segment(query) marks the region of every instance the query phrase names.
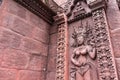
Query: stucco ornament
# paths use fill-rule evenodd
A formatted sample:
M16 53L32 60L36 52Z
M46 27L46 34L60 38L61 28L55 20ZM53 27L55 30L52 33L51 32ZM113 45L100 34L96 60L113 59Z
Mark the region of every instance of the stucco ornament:
M73 45L72 43L73 51L71 57L71 62L73 65L71 68L71 80L72 80L98 80L94 78L94 79L93 78L94 75L94 77L97 77L96 72L95 74L96 69L93 62L91 61L94 60L95 60L96 54L95 47L92 46L87 44L86 37L87 39L86 34L87 36L86 32L86 28L82 26L81 26L77 28L74 28L74 33L73 31L72 37L74 41ZM92 75L93 75L93 76L90 76ZM93 71L95 72L92 72Z

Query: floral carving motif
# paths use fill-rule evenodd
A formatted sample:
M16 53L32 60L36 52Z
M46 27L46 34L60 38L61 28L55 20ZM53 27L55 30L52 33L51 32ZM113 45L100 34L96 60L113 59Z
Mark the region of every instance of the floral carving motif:
M100 80L118 80L116 70L114 59L114 57L112 51L110 42L109 33L107 28L108 28L106 20L105 12L104 9L100 9L102 10L97 10L94 12L93 13L93 19L94 23L95 27L94 25L95 40L96 48L97 52L97 56L98 68Z

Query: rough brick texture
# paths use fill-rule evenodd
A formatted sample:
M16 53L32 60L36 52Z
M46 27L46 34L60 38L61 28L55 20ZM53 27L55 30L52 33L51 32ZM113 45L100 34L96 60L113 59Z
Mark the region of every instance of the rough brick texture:
M0 7L0 80L44 80L46 79L46 75L47 65L48 51L49 43L48 45L49 39L49 31L50 25L41 18L35 15L25 8L13 0L3 0L3 2L1 6Z

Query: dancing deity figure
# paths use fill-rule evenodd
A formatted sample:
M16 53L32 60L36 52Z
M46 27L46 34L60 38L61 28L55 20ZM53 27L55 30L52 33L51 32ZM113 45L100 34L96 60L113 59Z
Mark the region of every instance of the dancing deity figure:
M93 46L87 45L86 40L86 29L84 28L79 27L79 28L75 30L74 28L74 32L72 36L72 37L74 40L74 41L73 45L72 45L74 49L72 54L71 57L71 61L74 66L73 70L74 69L73 73L74 71L74 76L70 79L73 80L95 80L97 79L93 79L91 76L91 68L93 68L93 63L90 62L90 59L94 60L95 58L96 53L95 52L95 48L91 47Z

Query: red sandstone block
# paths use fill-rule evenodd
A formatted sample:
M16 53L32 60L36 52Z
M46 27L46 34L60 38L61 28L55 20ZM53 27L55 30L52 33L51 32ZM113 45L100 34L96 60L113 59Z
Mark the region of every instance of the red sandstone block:
M24 38L23 40L22 49L33 54L39 54L47 56L48 50L48 45L47 45L35 40Z
M116 58L120 57L120 35L114 35L116 36L112 36L112 42L115 55L115 57L118 57Z
M16 80L17 71L12 69L2 68L0 68L0 80Z
M30 61L29 62L28 69L33 70L37 70L41 71L46 70L47 58L48 57L36 55L32 55Z
M0 46L0 67L3 59L3 55L4 53L3 52L5 48L6 47L1 46L1 43Z
M12 32L1 28L2 30L0 34L0 43L5 46L8 46L12 48L19 48L21 43L21 36L18 35Z
M43 30L42 30L37 27L36 27L33 33L33 38L44 43L48 44L49 40L49 34Z
M50 71L55 71L56 69L56 61L55 57L49 57L48 59L48 63L47 70Z
M2 65L3 67L12 68L22 69L26 69L27 66L30 58L29 55L22 51L13 49L7 49L3 51L4 57L3 55L3 60Z
M57 52L57 45L50 45L49 48L49 55L52 56L56 56Z
M6 10L10 13L22 18L25 19L27 18L27 9L24 8L24 7L12 0L8 0L7 3Z
M0 16L1 21L0 19L0 25L4 26L2 27L11 28L13 26L14 18L16 18L12 15L6 12L4 12L4 14L1 18Z
M39 27L39 28L47 32L49 32L49 29L53 26L51 25L46 22L45 22L41 17L39 23L41 24L37 26Z
M20 70L19 76L19 80L45 80L45 72L40 72L34 71L22 70L21 72Z
M30 12L28 14L29 21L28 19L29 24L31 24L47 32L49 31L50 25L42 19L34 14Z
M56 44L57 44L57 33L55 34L50 35L50 43L51 45Z
M40 18L34 14L30 12L28 14L29 19L28 22L33 25L35 26L39 26L40 24Z
M51 28L50 26L50 34L57 33L58 26L55 24L53 25L52 26Z
M55 77L56 73L54 72L47 72L47 76L46 80L55 80Z
M14 24L12 28L12 30L22 35L27 36L31 36L33 28L34 27L21 20L17 18L15 18Z

